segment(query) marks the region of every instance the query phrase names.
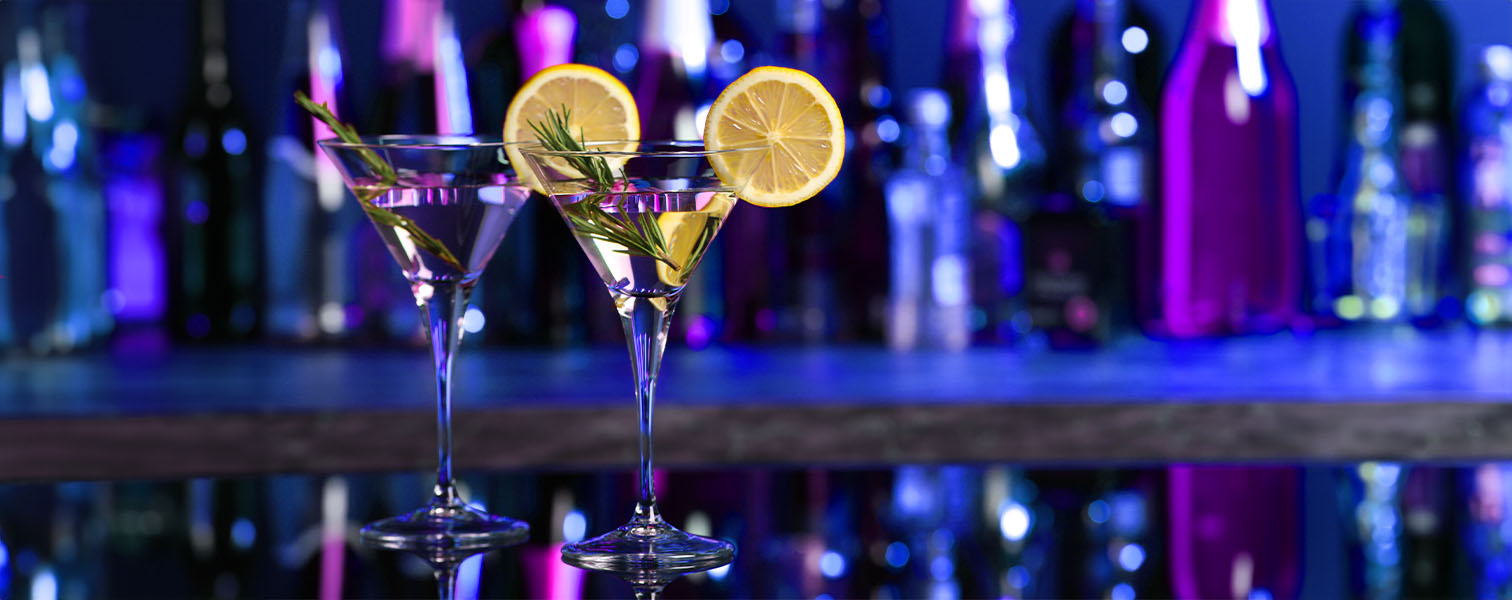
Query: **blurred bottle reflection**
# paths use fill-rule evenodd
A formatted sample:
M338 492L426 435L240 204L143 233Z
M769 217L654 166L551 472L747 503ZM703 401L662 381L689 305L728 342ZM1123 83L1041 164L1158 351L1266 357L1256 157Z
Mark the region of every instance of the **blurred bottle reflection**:
M1282 62L1277 31L1267 0L1201 0L1195 4L1190 29L1167 78L1161 109L1162 192L1161 197L1160 325L1155 332L1182 338L1280 329L1291 324L1300 295L1298 202L1297 198L1296 97L1291 79Z
M962 0L953 3L952 34L947 48L953 111L958 115L953 149L963 156L972 198L970 262L971 326L973 340L986 343L1015 341L1029 326L1022 295L1024 286L1023 242L1020 224L1044 192L1045 153L1026 109L1022 77L1016 67L1013 43L1018 31L1012 3L1005 0L988 1Z
M894 349L928 348L963 349L969 342L969 260L966 249L970 215L963 172L952 160L947 135L951 115L948 96L940 90L918 89L909 97L909 143L904 165L887 183L887 208L889 219L891 288L889 303L887 342Z
M1302 554L1300 471L1291 467L1181 466L1168 469L1168 546L1173 593L1180 598L1296 598L1300 589Z
M190 98L175 131L177 156L171 222L176 233L170 240L171 271L170 280L174 292L170 304L172 329L180 340L248 340L261 330L262 266L257 240L261 239L261 216L257 204L249 137L240 103L233 95L229 74L230 63L226 50L226 4L221 0L209 0L195 5L193 16L197 31Z
M1512 172L1508 169L1512 156L1512 47L1496 45L1483 49L1480 60L1480 81L1468 98L1463 117L1467 148L1463 183L1466 191L1467 285L1466 312L1471 322L1480 325L1512 325Z

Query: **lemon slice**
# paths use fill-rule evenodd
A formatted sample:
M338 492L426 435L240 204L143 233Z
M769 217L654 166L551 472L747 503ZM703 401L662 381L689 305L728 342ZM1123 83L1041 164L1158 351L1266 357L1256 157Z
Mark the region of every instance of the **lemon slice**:
M712 155L711 162L721 180L737 188L741 199L760 206L776 207L796 204L816 195L837 175L844 158L845 136L843 121L835 101L819 81L803 71L777 67L757 67L732 83L718 96L708 112L704 136L705 147L713 150L770 146L765 152Z
M544 123L548 110L560 111L565 107L570 113L568 124L574 136L589 142L627 140L632 142L620 145L592 147L605 150L634 150L634 140L640 140L640 125L638 111L632 94L618 79L603 70L585 65L568 63L543 69L528 80L510 102L504 123L503 137L506 142L536 141L537 137L530 126L532 122ZM506 152L520 179L542 194L547 194L535 181L535 177L518 146L506 146ZM563 161L552 159L546 163L564 173L579 175ZM611 168L618 171L626 158L607 157Z

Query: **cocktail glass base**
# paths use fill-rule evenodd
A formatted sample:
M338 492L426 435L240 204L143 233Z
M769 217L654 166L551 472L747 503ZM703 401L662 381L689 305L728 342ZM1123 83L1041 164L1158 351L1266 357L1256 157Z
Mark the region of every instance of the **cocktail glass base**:
M524 542L529 536L529 524L513 519L489 514L455 500L448 502L438 498L427 506L408 513L370 523L361 530L361 538L364 543L378 548L411 552L434 562L445 562L455 557L462 557L493 549L508 547Z
M562 549L562 558L565 563L578 568L618 574L635 579L650 577L672 576L703 571L731 563L735 553L734 545L726 541L702 537L684 532L664 522L644 523L633 522L598 537L567 545Z

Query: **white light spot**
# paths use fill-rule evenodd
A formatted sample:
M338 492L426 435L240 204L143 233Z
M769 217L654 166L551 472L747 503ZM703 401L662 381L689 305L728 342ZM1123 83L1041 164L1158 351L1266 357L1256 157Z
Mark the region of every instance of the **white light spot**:
M473 306L469 306L464 313L462 320L462 327L466 333L475 334L482 330L486 322L486 318L481 310Z
M1133 115L1127 112L1120 112L1111 117L1110 122L1110 126L1113 133L1123 138L1127 138L1135 134L1138 129L1138 121Z
M38 570L32 579L30 587L30 597L34 600L56 600L58 591L56 577L51 568L47 567L43 567Z
M1111 105L1116 106L1122 104L1128 98L1128 90L1126 85L1122 82L1118 80L1111 80L1106 83L1102 90L1102 96L1105 102Z
M321 330L326 333L333 334L341 332L345 326L345 316L343 308L339 303L333 302L329 302L322 305L319 311L318 318Z
M583 513L576 510L572 510L566 514L563 519L562 528L563 541L569 543L574 543L582 540L586 533L587 524L586 519Z
M1123 33L1121 39L1122 44L1126 51L1132 54L1138 54L1143 52L1148 47L1149 41L1149 35L1143 28L1136 26L1130 26Z
M1124 570L1132 572L1138 569L1143 563L1146 557L1145 551L1139 544L1129 543L1122 547L1118 554L1118 560L1119 564Z
M989 136L989 147L994 163L1001 169L1011 169L1017 166L1022 158L1021 151L1016 134L1011 126L1005 123L1000 123L992 127Z
M1019 541L1025 537L1031 526L1031 518L1026 508L1018 502L1013 502L1001 512L999 525L1002 536L1009 541Z

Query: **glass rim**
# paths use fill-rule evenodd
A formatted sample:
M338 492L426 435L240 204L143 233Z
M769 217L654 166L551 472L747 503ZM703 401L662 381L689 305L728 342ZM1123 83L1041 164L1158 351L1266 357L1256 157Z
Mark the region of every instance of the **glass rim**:
M539 143L533 141L505 142L499 134L383 134L359 136L360 143L348 142L338 137L325 138L316 142L322 147L341 149L440 149L444 150L489 149L534 145Z
M547 149L538 141L526 142L522 152L528 156L569 157L574 156L608 156L639 157L654 156L675 158L679 157L692 158L706 156L758 151L772 149L772 145L755 145L736 148L708 149L702 140L656 140L598 140L585 143L585 149L580 151L560 151ZM631 150L609 149L595 149L593 147L633 145L637 148ZM645 150L646 146L659 147L659 149Z

